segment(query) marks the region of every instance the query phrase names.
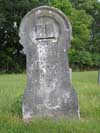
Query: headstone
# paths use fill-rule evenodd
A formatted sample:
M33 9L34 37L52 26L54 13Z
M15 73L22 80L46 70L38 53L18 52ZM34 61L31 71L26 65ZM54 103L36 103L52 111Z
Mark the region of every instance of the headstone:
M24 17L21 23L20 28L19 34L20 38L20 43L23 45L27 60L27 84L23 98L23 103L22 107L23 119L26 121L30 120L35 117L43 117L64 118L78 118L79 116L78 103L77 96L72 86L70 79L69 65L67 52L70 46L71 34L72 31L71 26L65 15L60 11L59 10L52 7L44 6L43 6L32 10Z

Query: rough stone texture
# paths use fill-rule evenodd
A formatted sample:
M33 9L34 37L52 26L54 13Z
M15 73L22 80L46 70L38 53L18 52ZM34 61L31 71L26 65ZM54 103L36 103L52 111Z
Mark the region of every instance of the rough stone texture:
M71 85L72 83L72 70L73 69L69 68L70 79Z
M27 84L23 98L23 103L22 107L23 119L25 120L29 120L33 117L45 117L47 116L55 118L77 118L79 117L78 104L77 97L75 92L71 84L70 77L69 68L69 64L68 60L67 51L70 46L71 34L71 27L69 22L64 14L60 11L59 10L52 7L43 6L32 10L24 17L21 23L20 28L19 34L20 38L20 43L23 45L27 60Z

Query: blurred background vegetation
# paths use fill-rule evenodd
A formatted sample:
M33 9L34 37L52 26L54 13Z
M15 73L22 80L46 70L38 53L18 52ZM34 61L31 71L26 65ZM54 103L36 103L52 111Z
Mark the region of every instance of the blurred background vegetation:
M21 20L27 12L34 8L38 6L44 5L48 5L56 7L63 11L66 15L70 21L73 29L73 38L71 44L71 48L68 52L69 56L70 67L74 69L75 70L94 70L99 68L100 66L100 2L97 0L0 0L0 72L15 72L17 73L25 71L26 63L26 58L23 52L23 48L19 43L19 39L18 35L19 27Z

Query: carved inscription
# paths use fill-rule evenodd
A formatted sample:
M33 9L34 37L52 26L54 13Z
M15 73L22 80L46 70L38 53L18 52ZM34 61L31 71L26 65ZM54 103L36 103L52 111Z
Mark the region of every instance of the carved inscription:
M50 39L55 39L54 31L54 27L53 24L43 24L45 25L40 24L42 25L37 25L35 26L36 36L37 34L36 40Z

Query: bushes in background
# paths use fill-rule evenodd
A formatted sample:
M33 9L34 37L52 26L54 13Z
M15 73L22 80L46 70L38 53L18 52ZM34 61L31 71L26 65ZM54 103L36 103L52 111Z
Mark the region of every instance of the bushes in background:
M100 53L91 53L88 51L75 51L74 49L70 49L68 55L69 53L69 57L70 67L74 69L75 70L87 70L96 69L100 67Z

